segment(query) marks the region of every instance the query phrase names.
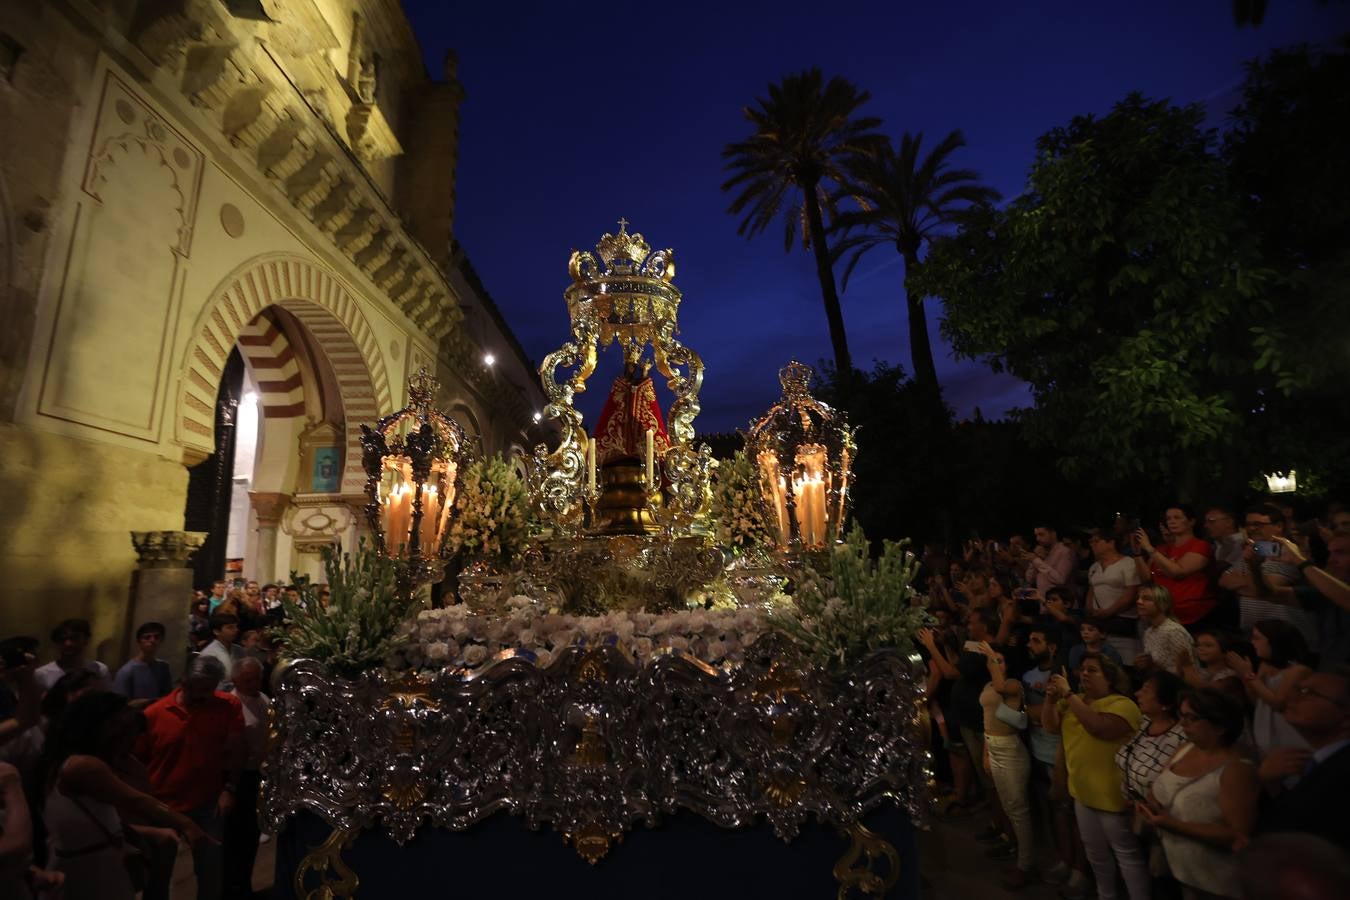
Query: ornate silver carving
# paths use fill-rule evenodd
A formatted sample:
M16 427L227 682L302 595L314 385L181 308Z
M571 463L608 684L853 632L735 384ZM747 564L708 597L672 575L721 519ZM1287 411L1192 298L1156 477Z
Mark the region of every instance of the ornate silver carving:
M280 829L289 815L309 810L343 833L379 825L402 845L425 823L460 831L499 811L522 816L533 830L547 823L594 863L636 823L651 827L678 810L690 810L725 828L743 827L766 819L783 840L791 840L809 815L845 831L876 806L893 801L921 826L932 802L922 723L922 673L916 659L884 650L843 675L797 670L766 659L720 670L676 652L637 668L613 647L571 647L542 669L526 651L508 651L474 674L456 670L420 675L376 671L352 682L331 676L315 661L299 660L280 676L261 813L267 826Z

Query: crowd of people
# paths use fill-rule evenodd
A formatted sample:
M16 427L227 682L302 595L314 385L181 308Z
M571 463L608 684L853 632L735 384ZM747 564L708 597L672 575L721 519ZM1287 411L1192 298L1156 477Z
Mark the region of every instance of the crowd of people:
M8 900L130 900L139 892L147 900L167 900L180 844L191 848L198 899L231 900L253 897L252 873L261 840L257 810L270 701L267 691L278 650L268 630L281 621L281 595L296 588L247 582L232 589L223 580L190 601L190 647L163 648L167 628L159 622L144 622L135 630L135 653L114 673L88 654L92 628L84 619L63 620L50 634L54 659L40 666L41 642L28 636L0 640L0 896ZM184 674L175 683L165 653L179 654Z
M1350 818L1344 806L1350 779L1350 512L1336 503L1322 520L1298 522L1288 507L1267 501L1245 509L1168 507L1154 529L1119 514L1106 526L1063 535L1047 522L1005 541L971 540L955 555L928 548L923 578L936 626L919 634L928 675L936 763L948 816L979 816L987 857L1008 862L1000 881L1009 892L1048 881L1066 898L1227 898L1344 896L1350 873ZM1268 871L1278 851L1283 875Z

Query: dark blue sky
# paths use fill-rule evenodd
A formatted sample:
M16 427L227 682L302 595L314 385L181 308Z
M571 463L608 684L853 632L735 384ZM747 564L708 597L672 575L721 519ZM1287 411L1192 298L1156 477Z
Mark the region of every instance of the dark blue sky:
M726 213L721 148L749 132L741 111L782 75L816 65L872 92L866 111L882 118L888 134L922 130L931 143L955 127L964 130L969 146L956 157L1009 198L1021 191L1038 135L1080 113L1101 113L1130 91L1210 105L1216 126L1233 104L1243 62L1273 47L1301 41L1320 42L1350 27L1346 3L1276 0L1259 30L1233 26L1230 0L1117 3L1052 2L840 3L689 2L668 4L468 3L404 0L431 72L438 75L446 48L454 47L467 96L462 108L455 233L529 355L538 360L569 336L563 292L570 249L588 248L623 215L656 248L675 248L683 341L702 355L708 367L697 430L707 432L740 428L778 397L776 370L792 356L813 363L831 354L813 261L802 251L784 254L780 227L749 241L735 234L739 221ZM878 247L860 264L842 298L850 348L859 366L883 359L909 366L899 255ZM945 398L963 416L978 406L989 416L1028 402L1025 386L971 361L956 361L936 335L941 304L930 300L929 319ZM607 368L593 378L586 416L608 384Z

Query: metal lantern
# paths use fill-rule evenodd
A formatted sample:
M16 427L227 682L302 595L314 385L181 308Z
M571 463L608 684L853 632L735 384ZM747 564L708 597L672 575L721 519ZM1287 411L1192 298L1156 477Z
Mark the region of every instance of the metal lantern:
M1295 470L1291 469L1287 472L1277 472L1264 475L1269 492L1273 494L1297 492L1297 482Z
M776 521L780 548L787 553L822 550L839 538L848 513L851 470L856 453L853 432L842 416L809 392L814 370L794 359L779 372L783 395L766 414L750 426L746 441L747 454L759 466L762 497Z
M467 459L468 447L463 428L453 419L430 406L440 384L424 368L409 379L409 405L379 420L374 429L362 424L363 467L366 473L367 515L379 553L402 564L413 586L441 581L448 556L446 541L452 519L457 474Z

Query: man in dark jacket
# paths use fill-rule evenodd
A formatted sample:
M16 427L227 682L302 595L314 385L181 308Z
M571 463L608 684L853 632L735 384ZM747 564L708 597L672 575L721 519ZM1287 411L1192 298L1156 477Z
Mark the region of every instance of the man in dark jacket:
M1296 776L1300 779L1293 787L1278 794L1262 815L1258 830L1262 832L1302 832L1318 835L1350 851L1350 819L1345 802L1350 786L1350 668L1333 673L1319 673L1308 676L1299 684L1284 711L1285 718L1307 741L1311 748L1276 748L1262 761L1260 776L1267 784L1278 785L1283 779Z

